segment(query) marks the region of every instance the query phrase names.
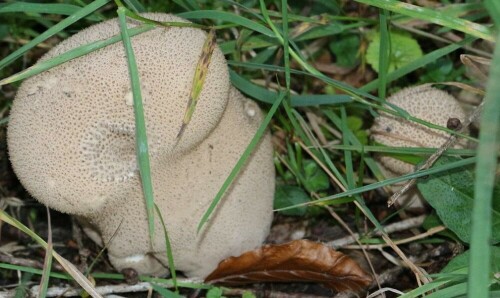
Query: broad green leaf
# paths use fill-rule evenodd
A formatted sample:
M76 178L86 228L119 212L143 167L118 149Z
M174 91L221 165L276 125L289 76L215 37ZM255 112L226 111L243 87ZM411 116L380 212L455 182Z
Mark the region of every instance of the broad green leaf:
M330 185L328 177L324 172L318 165L317 163L312 160L303 160L304 174L305 181L304 182L305 186L309 191L316 192L328 189Z
M422 225L422 226L425 230L429 230L435 227L439 226L444 225L443 223L435 212L432 212L431 214L426 217ZM447 229L446 230L439 232L438 235L444 236L458 242L459 240L457 236L456 236L451 230Z
M436 211L439 217L446 226L451 230L464 242L469 243L471 235L471 212L474 199L474 174L471 167L464 167L436 174L432 174L426 179L420 179L418 183L418 188L426 200ZM500 240L500 204L496 203L492 212L492 243L498 243ZM461 159L454 157L442 156L434 166L441 166ZM494 195L499 196L498 184ZM498 197L496 201L500 200Z
M390 51L388 72L391 72L406 65L423 56L422 51L417 41L411 37L402 33L392 32L390 35ZM379 53L381 38L380 33L376 32L373 36L367 50L366 57L368 63L379 73Z
M336 65L343 67L353 67L357 65L358 59L358 52L360 45L360 41L358 35L342 35L336 36L334 40L330 42L329 47L333 54L335 54L336 60Z
M274 201L274 209L279 209L284 208L298 204L305 203L310 201L309 195L301 188L297 186L282 185L278 185L276 189ZM307 207L300 207L298 208L280 211L280 213L289 216L301 216L305 215L307 211Z
M455 271L460 269L469 267L470 252L469 250L452 259L441 271L441 273L451 273ZM491 272L500 272L500 247L496 246L491 247L492 256L490 264L491 264Z
M252 293L248 291L246 291L242 294L242 298L256 298L256 296Z
M218 287L214 287L209 290L208 290L206 294L206 298L221 298L223 293L222 289Z

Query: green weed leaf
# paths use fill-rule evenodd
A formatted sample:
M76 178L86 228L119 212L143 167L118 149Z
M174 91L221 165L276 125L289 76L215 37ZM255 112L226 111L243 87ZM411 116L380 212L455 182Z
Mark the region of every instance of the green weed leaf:
M221 298L225 296L222 296L223 292L221 288L215 287L214 287L207 291L206 296L208 298Z
M303 160L305 178L304 183L307 190L310 191L315 192L328 189L330 185L328 177L319 167L317 163L312 160Z
M469 267L470 251L466 251L452 259L441 271L441 273L451 273L460 269ZM500 272L500 247L492 247L491 250L492 254L491 263L490 261L491 267L491 272Z
M423 56L422 51L417 41L410 36L401 33L391 32L390 37L390 51L388 72L391 72L406 65ZM373 36L367 50L366 57L367 62L372 66L375 71L379 72L379 53L381 37L379 31L373 35Z
M471 235L471 215L470 210L472 210L474 194L474 174L471 167L465 167L431 175L426 179L421 179L418 183L418 188L426 200L436 211L439 217L446 226L451 230L464 242L469 243ZM493 234L491 239L492 243L496 243L500 242L500 186L497 184L495 188L492 215L492 230ZM442 156L436 163L435 166L439 166L460 160L459 158Z
M357 65L358 59L358 52L360 45L360 41L358 35L341 35L329 44L329 47L333 54L335 54L336 60L336 65L343 67L353 67Z
M274 209L279 209L284 208L295 205L305 203L310 201L309 195L301 188L297 186L279 185L276 190L275 194L274 203ZM281 214L289 216L301 216L305 215L307 211L307 207L299 207L297 208L280 211Z

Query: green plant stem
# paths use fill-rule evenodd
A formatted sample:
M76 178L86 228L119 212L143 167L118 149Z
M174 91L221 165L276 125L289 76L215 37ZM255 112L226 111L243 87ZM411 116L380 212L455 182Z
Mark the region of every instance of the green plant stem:
M139 171L141 179L144 198L145 199L148 221L149 235L152 244L154 237L154 199L151 175L147 137L144 113L140 84L137 66L134 53L132 48L127 26L125 13L126 9L122 6L117 9L121 32L127 58L131 83L131 87L133 95L135 121L136 141L136 148L139 166Z
M481 128L478 147L474 195L474 203L472 213L472 223L470 263L470 267L468 283L468 298L477 298L488 297L488 287L490 280L490 259L491 257L490 240L492 233L492 218L491 209L496 169L498 165L497 159L499 155L497 151L500 146L500 85L498 81L500 78L500 46L496 45L494 56L491 66L484 106L480 126Z

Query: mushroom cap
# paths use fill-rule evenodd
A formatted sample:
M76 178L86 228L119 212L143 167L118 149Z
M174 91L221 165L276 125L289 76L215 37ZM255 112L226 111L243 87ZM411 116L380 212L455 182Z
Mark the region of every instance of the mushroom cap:
M11 162L16 173L23 185L35 198L60 211L83 215L97 212L105 202L117 202L137 186L138 176L135 148L135 125L132 93L126 56L122 42L118 42L63 64L26 80L19 89L11 111L8 133L8 142ZM168 156L176 156L197 146L216 126L226 106L230 86L226 62L221 51L217 47L212 56L206 80L193 116L181 139L176 139L188 102L194 74L206 37L202 30L184 27L156 28L132 38L141 84L151 163ZM40 61L46 60L84 44L106 39L121 32L116 18L85 29L62 42L47 53ZM160 21L188 22L176 16L165 14L144 14L143 16ZM128 20L129 27L136 27L139 22Z
M455 98L444 91L430 87L426 85L405 88L389 97L387 101L407 111L410 115L435 124L446 127L449 118L458 118L463 122L466 118L466 114ZM429 128L423 125L395 116L386 113L382 113L376 118L371 130L373 140L377 142L388 146L403 147L423 147L438 148L448 139L449 135L445 132ZM414 167L413 165L391 157L385 156L377 156L378 159L382 165L394 175L402 175L413 171ZM465 148L466 142L462 141L456 144L454 148Z
M273 202L275 183L273 157L273 151L270 134L264 136L247 161L244 167L225 194L209 221L199 234L196 229L203 215L256 132L262 120L262 114L257 104L241 95L235 88L231 88L228 104L219 124L202 143L187 154L179 158L166 157L152 166L152 178L156 202L161 210L170 239L176 269L192 277L204 277L214 270L220 261L231 256L237 256L246 251L259 247L267 236L273 216ZM88 218L98 229L106 244L113 237L107 248L109 257L113 265L119 270L132 267L142 274L163 274L168 271L164 265L168 264L164 239L161 224L156 216L154 243L151 248L142 193L139 184L133 191L125 196L123 202L119 204L106 203L100 212Z

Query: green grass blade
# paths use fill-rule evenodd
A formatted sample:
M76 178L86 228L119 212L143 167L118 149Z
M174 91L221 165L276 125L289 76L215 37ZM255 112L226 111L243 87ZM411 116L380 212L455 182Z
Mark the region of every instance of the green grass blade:
M69 262L57 253L56 251L52 250L52 255L80 286L88 292L92 297L97 298L102 298L102 296L95 291L91 282L79 271ZM46 242L39 236L13 217L9 216L6 212L0 209L0 220L6 223L15 227L32 238L34 240L41 246L47 250L48 247Z
M35 38L28 43L12 53L0 61L0 70L16 60L18 58L38 44L44 41L54 35L60 32L72 24L78 21L86 16L91 13L95 11L109 2L109 0L95 0L90 4L82 8L78 11L57 24Z
M178 294L178 287L176 273L175 265L170 241L167 228L160 210L156 204L154 204L156 212L157 212L162 225L163 230L164 234L166 248L166 252L168 261L169 269L171 274L174 287L175 290Z
M14 270L17 271L26 272L38 275L42 275L43 274L43 270L30 267L23 266L11 264L4 263L0 263L0 269ZM52 278L56 278L66 280L70 280L72 279L70 275L65 273L54 272L50 272L50 277Z
M355 0L355 1L391 11L403 15L437 24L452 29L457 30L470 35L490 41L495 41L494 36L489 28L480 24L471 22L470 21L454 17L440 11L418 6L395 0Z
M150 167L149 154L143 104L142 99L139 76L136 62L130 39L126 22L125 10L124 6L117 9L120 27L120 28L127 58L133 96L135 121L136 141L136 147L139 166L139 170L146 207L148 220L149 234L151 241L153 244L154 232L154 198Z
M500 28L500 1L489 0L485 0L484 4L488 11L491 17L494 21L496 26L496 28Z
M38 275L42 275L42 270L34 268L24 266L2 263L0 263L0 269L12 270L26 272ZM124 280L124 275L117 273L92 273L91 276L95 279L120 280ZM165 279L139 275L139 280L148 282L161 283L164 285L171 286L173 287L173 281L170 279ZM213 286L200 283L191 282L187 282L177 281L179 287L197 289L208 289ZM53 278L61 279L66 280L72 280L72 276L66 273L52 272L49 275Z
M46 254L45 254L43 270L39 288L38 297L42 297L42 298L46 297L47 293L48 285L50 278L51 269L52 265L53 245L52 238L52 233L51 220L50 211L48 207L46 207L47 213L48 228L47 245Z
M276 210L277 211L285 210L294 208L307 206L316 204L321 203L330 203L337 199L351 196L372 190L383 187L389 185L401 182L415 178L417 178L453 169L462 167L476 163L476 157L473 157L455 162L453 162L445 165L415 172L397 177L374 183L360 187L341 193L334 195L328 196L321 199L309 202L310 203L299 204Z
M22 2L9 2L11 3L0 4L0 14L5 13L16 13L20 12L25 13L35 13L50 14L69 15L73 14L77 12L82 8L79 6L68 4L51 3L45 4L34 3Z
M146 10L144 6L137 0L124 0L125 4L127 4L128 7L136 13L141 13L146 12Z
M477 158L474 194L474 203L472 213L472 227L470 252L470 267L468 283L468 297L475 298L488 297L488 287L490 279L490 265L491 252L490 243L492 223L492 217L491 210L496 171L498 164L498 148L500 148L500 84L497 83L500 78L500 46L496 45L493 60L491 64L489 77L487 85L487 91L484 101L484 109L481 116L479 143L477 151Z
M278 93L264 88L254 84L230 69L230 79L234 86L244 93L260 101L271 104L276 100ZM321 94L319 95L291 95L291 106L294 107L312 106L319 105L334 105L352 102L350 95L325 95Z
M371 145L342 145L332 144L327 146L329 149L340 150L347 150L361 152L393 153L398 154L411 154L426 155L430 155L436 152L439 148L415 147L399 147ZM443 154L445 156L455 155L464 156L472 156L476 155L476 150L468 149L455 149L451 148L446 150Z
M71 60L82 56L122 40L121 34L120 36L119 34L105 40L98 41L83 45L68 51L60 55L38 63L22 71L0 81L0 86L22 80L38 74ZM133 28L129 30L129 35L134 36L155 28L151 25L144 25L142 26Z
M385 99L386 95L387 81L387 73L389 69L389 58L391 54L391 44L389 31L388 12L385 10L381 10L379 14L380 37L379 60L379 67L378 78L379 82L378 87L378 95L380 99Z
M285 80L287 97L286 98L288 104L291 104L291 99L290 92L291 84L290 63L289 44L288 13L288 7L287 0L281 0L282 19L283 41L283 56L285 72Z
M198 233L202 228L204 224L208 221L210 216L214 211L224 194L243 167L245 165L246 161L253 151L266 131L267 127L282 101L286 94L284 93L280 93L279 97L274 103L252 139L247 147L236 164L227 178L224 182L221 188L207 210L204 214L198 225L197 229Z
M208 10L202 11L194 11L182 13L178 14L178 16L189 19L213 19L219 21L223 21L231 23L236 24L267 36L274 37L274 33L266 27L256 22L241 16L231 13L222 11Z
M6 118L0 119L0 127L7 124L9 121L9 117L4 117Z

